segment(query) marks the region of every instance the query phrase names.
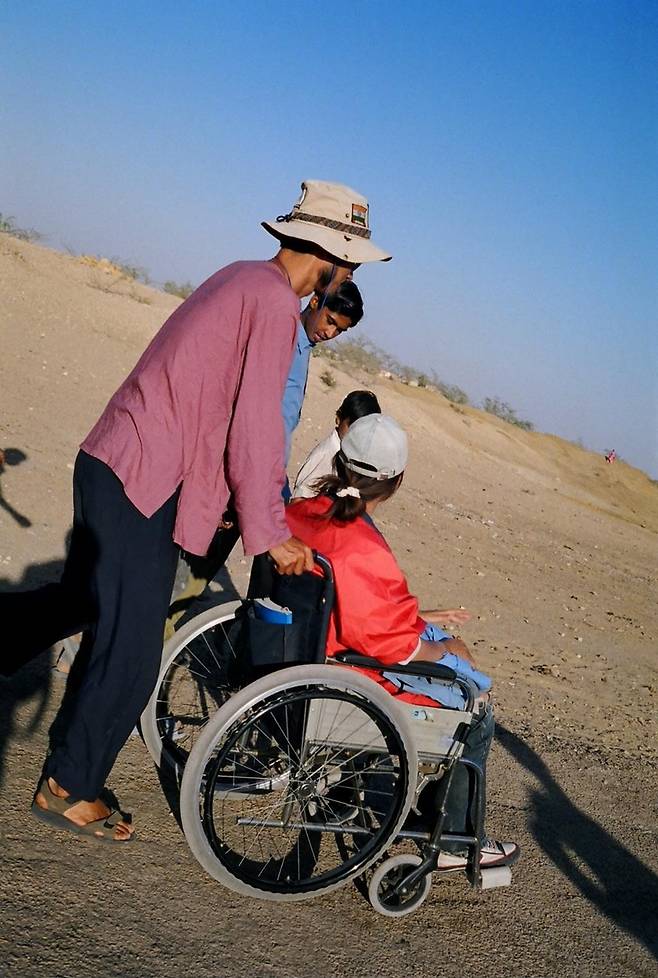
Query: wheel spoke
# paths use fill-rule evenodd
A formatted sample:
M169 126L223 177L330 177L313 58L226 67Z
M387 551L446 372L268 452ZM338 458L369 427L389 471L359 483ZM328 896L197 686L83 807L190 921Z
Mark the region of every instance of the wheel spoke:
M366 858L373 858L384 839L391 838L407 803L409 779L402 744L393 720L362 695L348 689L312 685L282 689L251 704L226 727L208 757L203 775L199 778L198 811L214 856L237 878L264 892L301 892L320 888L353 875ZM308 730L311 714L325 742L314 743L307 757ZM386 791L376 779L387 778ZM350 738L356 738L356 746L350 746ZM349 847L340 840L350 838Z
M165 670L160 676L146 725L153 732L146 738L149 748L160 763L169 763L180 772L194 744L210 719L229 697L233 689L230 679L238 653L229 633L235 620L235 613L223 614L219 621L210 621L206 627L174 647ZM156 745L160 749L155 756ZM181 635L186 634L184 625Z

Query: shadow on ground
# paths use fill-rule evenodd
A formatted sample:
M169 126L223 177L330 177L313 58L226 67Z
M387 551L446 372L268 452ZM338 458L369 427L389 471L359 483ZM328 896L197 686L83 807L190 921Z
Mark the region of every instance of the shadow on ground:
M21 449L15 448L0 449L0 477L5 472L5 466L15 466L26 460L28 456ZM18 510L5 498L1 484L0 486L0 509L4 510L20 527L27 528L32 526L32 521Z
M4 624L4 643L0 653L0 718L0 789L4 780L6 754L12 740L28 738L38 729L48 706L54 673L50 646L44 645L45 652L37 654L17 652L23 628L28 632L29 621L47 619L52 587L56 588L64 567L64 560L58 559L49 562L28 565L19 581L15 582L7 578L0 578L0 619ZM212 606L224 603L239 596L227 569L222 567L215 579L222 591L212 591L208 586L201 596L194 594L177 610L186 612L179 624ZM29 703L34 709L29 720L18 720L17 715L22 705ZM5 450L0 465L0 473L8 452L16 450ZM165 791L167 797L174 801L172 791ZM70 544L70 531L66 539L66 549ZM3 676L3 664L10 676ZM71 631L77 634L79 623Z
M4 779L6 753L13 740L30 738L42 722L48 706L53 675L50 651L41 654L8 678L0 677L0 782L1 789ZM48 563L28 565L20 581L14 582L5 578L0 580L0 596L16 594L56 581L61 575L64 561L56 560ZM33 705L30 719L18 719L16 713L29 701ZM5 620L6 636L20 635L20 622L10 628ZM2 654L11 657L12 648L4 648Z
M538 785L530 789L528 827L538 845L558 868L600 912L646 947L658 959L658 934L656 916L658 904L658 877L592 818L576 807L552 775L543 759L524 740L501 725L497 726L497 741L517 762L537 779Z

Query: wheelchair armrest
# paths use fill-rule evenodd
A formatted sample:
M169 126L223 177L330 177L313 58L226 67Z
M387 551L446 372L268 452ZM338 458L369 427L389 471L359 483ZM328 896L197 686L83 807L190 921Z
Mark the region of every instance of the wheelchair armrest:
M375 659L353 651L348 651L336 654L335 659L346 664L367 668L382 672L386 671L401 674L420 676L454 682L457 678L457 674L452 668L438 663L426 662L413 662L406 664L391 664L385 665Z

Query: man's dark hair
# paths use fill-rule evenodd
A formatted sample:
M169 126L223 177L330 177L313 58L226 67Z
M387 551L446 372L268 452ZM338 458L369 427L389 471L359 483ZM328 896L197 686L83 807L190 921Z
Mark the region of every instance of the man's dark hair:
M349 393L345 398L336 412L339 421L348 421L350 425L359 418L374 414L381 413L381 408L376 396L373 392L365 390L357 390Z
M333 291L317 291L320 306L324 306L332 312L347 317L351 322L352 326L356 326L363 316L363 301L360 291L353 281L346 280L338 288Z

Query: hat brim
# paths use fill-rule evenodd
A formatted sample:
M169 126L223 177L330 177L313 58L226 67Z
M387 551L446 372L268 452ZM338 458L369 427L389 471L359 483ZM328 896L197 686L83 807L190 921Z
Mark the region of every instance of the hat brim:
M283 222L262 222L262 227L281 241L287 238L313 242L334 258L354 264L363 264L371 262L391 260L392 256L374 245L370 240L318 225L294 220Z

